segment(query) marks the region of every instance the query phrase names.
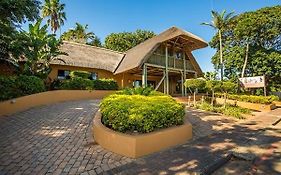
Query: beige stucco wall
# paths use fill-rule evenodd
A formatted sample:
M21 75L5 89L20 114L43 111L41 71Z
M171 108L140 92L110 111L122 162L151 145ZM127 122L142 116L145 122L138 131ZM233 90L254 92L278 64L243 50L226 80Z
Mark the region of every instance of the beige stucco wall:
M23 111L32 107L56 103L59 102L67 101L72 100L93 99L100 99L106 96L115 92L116 91L96 90L92 91L84 90L57 90L55 91L49 91L30 95L22 97L17 98L12 100L8 100L3 102L0 102L0 116L5 115L7 115L18 112Z
M93 134L95 141L99 144L104 148L121 155L133 158L136 158L171 147L176 145L185 143L188 140L192 138L192 127L190 123L186 120L184 124L179 126L176 126L145 134L133 135L126 134L114 131L104 126L101 122L101 116L100 112L97 112L93 124Z

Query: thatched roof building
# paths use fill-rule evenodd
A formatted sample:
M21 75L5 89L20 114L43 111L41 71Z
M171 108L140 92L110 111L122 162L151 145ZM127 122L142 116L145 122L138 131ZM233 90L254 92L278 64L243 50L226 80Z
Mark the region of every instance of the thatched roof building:
M65 61L65 63L61 61L57 60L54 61L50 64L55 64L71 66L90 68L101 69L109 71L113 73L119 64L125 54L118 52L103 48L73 42L65 41L64 40L61 50L62 51L68 54L69 55L62 55L58 57Z
M116 74L141 66L142 64L159 45L164 42L178 37L177 41L181 40L185 40L182 42L185 42L188 47L189 51L191 51L208 46L208 44L202 39L197 36L193 35L193 34L183 30L176 27L172 27L167 30L152 38L147 40L133 48L127 51L125 56L120 65L115 72ZM196 62L196 66L201 70L197 63Z

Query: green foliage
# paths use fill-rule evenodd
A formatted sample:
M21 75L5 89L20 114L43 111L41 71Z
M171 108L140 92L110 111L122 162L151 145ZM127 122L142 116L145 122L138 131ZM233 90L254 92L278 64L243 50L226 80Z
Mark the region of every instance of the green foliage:
M92 32L87 32L88 28L88 27L87 23L85 26L79 23L76 23L74 29L70 29L62 34L61 39L64 40L76 42L86 44L98 46L101 46L101 43L98 37Z
M141 95L148 96L154 91L153 88L149 87L144 87L146 88L141 87L137 87L135 88L126 88L118 92L118 94L127 95Z
M242 95L228 94L227 97L228 99L240 101L245 102L255 103L264 104L270 104L274 101L278 101L279 99L278 97L273 95L269 96L263 96L247 95ZM216 96L219 97L223 97L224 95L220 93L216 93Z
M93 88L93 81L92 81L88 79L84 79L80 77L75 77L75 78L67 80L62 81L60 89L75 90L92 90Z
M60 60L63 62L65 62L57 57L60 55L66 55L66 53L60 51L59 48L62 43L61 42L61 41L56 39L55 35L51 34L48 34L47 27L49 26L45 25L41 26L42 19L39 19L34 25L32 24L29 25L29 30L28 32L24 31L20 32L23 39L21 45L22 43L22 49L23 55L26 59L25 65L24 66L24 70L25 74L37 75L40 74L45 74L45 78L47 76L50 70L49 66L51 61L56 60Z
M98 90L116 90L118 89L118 85L116 81L112 79L99 79L95 80L91 80L93 81L93 89Z
M213 91L217 91L221 89L223 83L221 81L217 80L210 80L206 81L206 88L209 90Z
M43 17L47 17L47 23L51 26L51 30L55 33L63 24L64 26L64 22L66 19L66 15L64 11L65 5L60 3L60 0L45 0L42 10L42 15Z
M0 87L1 91L0 96L0 100L6 100L22 96L28 95L45 91L45 87L44 83L40 78L33 76L19 75L21 76L14 76L8 77L0 76Z
M194 92L196 89L203 89L205 87L206 83L206 81L202 79L198 78L196 79L187 79L184 84L186 88L188 88Z
M13 0L1 0L0 3L0 49L0 58L4 59L8 59L11 61L16 62L16 60L11 60L13 59L9 58L9 54L16 55L18 55L21 50L20 48L19 50L20 44L17 43L18 38L18 34L17 27L21 25L23 22L28 21L33 21L38 18L39 18L39 13L40 3L42 3L38 0L23 0L19 1Z
M257 76L266 75L268 79L268 90L275 91L281 87L281 72L279 71L281 68L281 41L280 37L281 25L281 6L276 6L263 8L256 11L243 13L236 17L232 23L223 31L222 35L224 48L223 50L225 71L223 72L228 79L234 79L240 77L245 60L246 52L246 45L249 44L248 59L246 63L245 76ZM210 46L214 48L219 48L219 38L217 33L210 42ZM212 57L212 62L215 66L216 70L220 68L218 65L220 61L219 53L218 52Z
M80 77L81 78L88 79L90 76L92 74L86 71L71 71L69 75L71 78Z
M245 117L241 114L250 114L250 110L236 106L226 105L225 107L218 105L213 106L210 104L205 102L197 105L196 104L196 108L203 110L219 113L224 114L224 115L234 117L240 119L244 119Z
M76 90L117 90L118 88L117 82L115 80L111 79L105 79L91 80L87 78L83 78L81 77L85 75L79 74L79 76L75 76L72 78L68 80L54 80L51 85L51 89L57 89Z
M217 80L217 72L205 72L204 75L204 79L209 80Z
M134 32L126 32L116 33L112 33L105 38L105 47L109 49L117 51L124 52L132 48L148 39L153 37L154 35L155 37L155 33L151 31L141 30L137 30Z
M185 114L183 105L179 104L175 100L168 96L155 96L133 95L122 95L114 94L116 95L111 95L103 99L100 106L102 116L102 120L103 124L112 129L121 132L130 132L137 131L142 133L146 133L154 131L158 129L171 127L172 126L179 125L183 124Z
M233 92L235 92L237 89L237 84L230 81L225 81L223 82L222 82L221 86L220 86L222 91L226 93Z

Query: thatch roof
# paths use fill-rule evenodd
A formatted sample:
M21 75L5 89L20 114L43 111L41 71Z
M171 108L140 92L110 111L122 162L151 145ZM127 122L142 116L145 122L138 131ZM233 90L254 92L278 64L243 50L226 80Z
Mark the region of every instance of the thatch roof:
M171 28L150 39L149 39L138 45L127 51L125 56L119 66L115 72L115 74L121 73L137 67L141 66L144 61L145 61L152 52L154 50L162 43L166 41L170 40L179 36L189 41L190 43L188 47L189 51L192 51L201 48L207 47L208 45L204 40L193 34L175 27L171 27ZM201 70L197 63L196 63L195 67L199 67L200 71Z
M59 58L64 60L66 62L65 63L61 61L57 60L51 62L51 64L67 65L72 66L83 67L101 69L106 70L112 72L114 72L122 59L124 55L123 53L114 51L107 49L78 43L66 41L64 41L62 46L61 47L61 51L65 52L69 55L60 55Z

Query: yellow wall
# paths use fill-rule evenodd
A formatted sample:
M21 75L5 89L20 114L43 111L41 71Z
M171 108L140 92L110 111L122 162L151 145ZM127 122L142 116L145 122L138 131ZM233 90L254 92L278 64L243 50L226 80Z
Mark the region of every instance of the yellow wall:
M90 68L78 67L74 66L56 65L51 65L52 70L49 75L50 80L52 81L57 78L58 70L66 70L73 71L77 70L81 71L94 72L98 74L98 78L111 78L115 80L120 88L131 87L133 87L133 82L136 80L142 80L142 79L141 75L134 75L127 73L123 73L115 75L111 72L105 70ZM156 86L162 77L156 77L148 76L148 80L151 81L156 81ZM162 91L163 87L164 86L160 86L159 90Z
M2 102L0 102L0 116L3 115L8 115L13 113L18 112L37 106L51 104L59 102L74 100L91 99L101 99L107 95L114 93L116 91L100 90L89 91L87 90L57 90L55 91L49 91L30 95L21 97L15 99L9 100Z

